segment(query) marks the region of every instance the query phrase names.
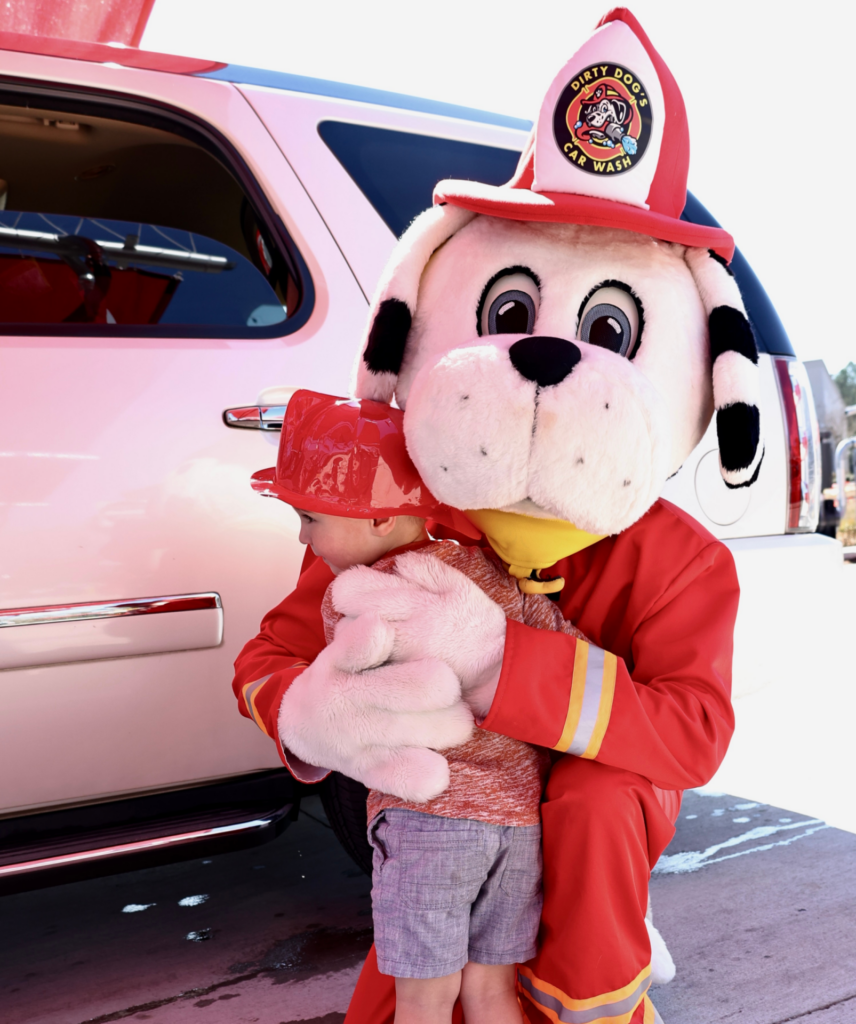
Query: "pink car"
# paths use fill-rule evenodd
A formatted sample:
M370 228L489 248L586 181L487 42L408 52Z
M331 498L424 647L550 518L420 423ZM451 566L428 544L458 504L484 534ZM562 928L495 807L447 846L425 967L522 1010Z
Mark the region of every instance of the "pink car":
M345 394L370 295L399 233L430 200L437 179L464 176L499 184L510 177L530 125L516 119L328 82L98 45L50 42L0 33L0 490L0 880L6 890L271 838L294 812L300 794L262 733L238 716L229 685L234 657L264 615L294 584L302 556L297 525L280 503L260 501L248 485L251 473L272 463L284 404L295 387ZM709 433L666 492L719 536L732 539L744 588L743 625L778 599L768 571L757 573L767 551L781 550L779 574L794 588L806 549L816 564L840 562L840 546L816 534L820 482L817 426L805 373L752 271L739 255L735 265L761 349L768 454L753 492L725 490ZM327 799L343 838L359 845L359 837L334 789ZM690 197L685 216L703 222L708 213Z

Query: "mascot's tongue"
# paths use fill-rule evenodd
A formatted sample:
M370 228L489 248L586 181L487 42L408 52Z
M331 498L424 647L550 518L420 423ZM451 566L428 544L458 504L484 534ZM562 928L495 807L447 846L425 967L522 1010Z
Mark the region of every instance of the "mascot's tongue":
M556 593L562 589L565 581L560 577L541 577L540 571L602 539L604 535L596 535L580 530L570 522L552 519L544 519L496 510L466 510L466 516L483 531L491 547L507 566L509 573L517 578L520 590L525 593Z

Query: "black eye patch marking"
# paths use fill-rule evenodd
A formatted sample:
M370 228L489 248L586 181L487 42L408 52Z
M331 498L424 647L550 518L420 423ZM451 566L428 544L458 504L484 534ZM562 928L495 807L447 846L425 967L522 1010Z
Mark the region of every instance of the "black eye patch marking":
M410 330L412 319L410 311L405 303L398 299L385 299L380 305L371 327L367 344L363 357L365 363L370 371L377 374L386 372L398 375L401 368L407 337Z

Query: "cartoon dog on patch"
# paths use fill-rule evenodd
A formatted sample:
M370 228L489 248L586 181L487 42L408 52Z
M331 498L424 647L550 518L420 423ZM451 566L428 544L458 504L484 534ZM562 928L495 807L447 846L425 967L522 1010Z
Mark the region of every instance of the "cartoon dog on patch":
M581 118L574 126L577 137L581 142L586 142L612 149L619 143L628 155L635 155L637 148L637 140L626 132L633 118L633 110L630 102L620 96L616 89L605 84L600 84L595 87L591 99L583 99L580 110Z
M356 651L320 635L320 600L333 576L308 566L292 596L271 613L238 658L234 686L242 714L262 724L295 777L312 783L334 770L404 799L429 799L443 790L443 772L426 767L426 752L452 745L461 705L420 691L419 715L401 711L418 663L463 664L457 653L479 654L479 672L457 668L461 696L484 729L555 751L542 805L544 898L538 953L518 969L518 992L529 1024L584 1021L658 1024L652 1000L652 938L645 921L650 871L673 834L682 791L709 782L725 754L735 725L730 696L733 634L739 591L731 552L688 515L659 496L665 481L683 465L715 415L722 476L728 488L750 487L763 469L757 351L738 287L728 268L735 242L723 229L683 221L690 144L683 100L671 73L632 14L616 8L555 78L513 179L501 188L464 180L440 182L429 209L403 235L380 282L357 363L355 395L401 406L408 453L436 499L467 514L521 586L549 592L589 641L495 617L495 605L453 575L440 595L401 578L391 601L387 578L339 576L345 617L378 616L395 629L393 653L379 666L375 650ZM596 164L567 138L588 72L606 80L618 67L640 114L639 152ZM373 952L365 963L346 1024L391 1024L394 1014L393 979L379 973ZM591 110L592 130L623 129L627 115L607 89Z

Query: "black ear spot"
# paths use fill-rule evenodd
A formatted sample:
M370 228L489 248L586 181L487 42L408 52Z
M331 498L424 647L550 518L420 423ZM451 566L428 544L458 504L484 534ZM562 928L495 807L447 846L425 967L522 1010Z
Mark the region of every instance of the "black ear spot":
M709 256L723 267L729 276L733 277L734 275L732 270L725 258L710 248L708 251Z
M371 327L368 341L363 357L365 364L371 372L398 374L402 363L406 341L412 322L411 314L406 304L398 299L387 299L381 302Z
M742 483L734 484L724 480L723 481L728 489L733 490L750 487L757 481L763 461L764 451L762 451L761 456L751 477L751 478Z
M758 363L757 347L748 321L744 315L734 307L723 305L715 308L710 312L709 321L710 348L712 363L724 352L734 351L748 359L754 364Z
M760 442L760 420L758 406L738 402L717 411L716 416L716 425L721 462L725 471L734 472L748 468L754 459Z

